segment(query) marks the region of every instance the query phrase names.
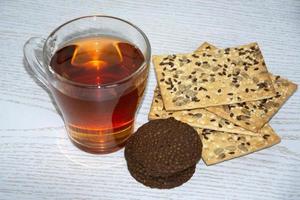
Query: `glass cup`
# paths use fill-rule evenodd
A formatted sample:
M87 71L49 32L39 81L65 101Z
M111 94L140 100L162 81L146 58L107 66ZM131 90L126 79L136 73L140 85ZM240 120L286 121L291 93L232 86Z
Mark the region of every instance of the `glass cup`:
M24 46L24 55L29 68L40 82L42 82L51 93L56 103L62 114L66 129L71 140L78 148L91 153L108 153L113 152L123 147L126 141L133 131L135 115L143 95L147 80L151 55L151 49L150 44L145 34L137 27L129 22L115 17L96 15L82 17L66 22L54 30L46 39L35 37L29 39ZM50 65L51 59L56 52L72 41L79 39L91 37L99 37L106 36L120 38L131 43L143 54L144 60L142 64L131 74L111 83L99 84L89 84L72 81L57 73Z

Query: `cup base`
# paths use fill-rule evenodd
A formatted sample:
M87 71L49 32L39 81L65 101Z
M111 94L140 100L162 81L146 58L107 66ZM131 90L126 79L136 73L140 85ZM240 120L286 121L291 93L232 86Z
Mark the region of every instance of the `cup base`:
M108 149L98 148L85 146L79 143L78 143L71 138L70 138L72 143L78 148L83 151L88 153L95 154L107 154L115 152L121 149L125 146L126 142L126 141L113 148Z
M74 128L66 127L68 134L69 137L72 143L78 148L88 153L97 154L107 154L112 153L121 149L125 146L127 140L131 135L133 132L133 124L125 129L121 130L122 131L115 132L108 134L107 133L103 134L103 133L98 131L84 130L80 129L78 132L78 128L75 132Z

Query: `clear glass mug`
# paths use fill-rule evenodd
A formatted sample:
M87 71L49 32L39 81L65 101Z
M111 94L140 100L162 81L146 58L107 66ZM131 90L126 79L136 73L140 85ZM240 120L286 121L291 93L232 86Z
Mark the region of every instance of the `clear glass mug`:
M24 55L29 68L38 80L44 84L51 93L62 114L66 129L71 140L78 148L91 153L109 153L117 150L123 147L126 141L133 131L135 115L143 95L147 80L151 55L151 49L149 41L144 33L136 26L124 20L115 17L96 15L82 17L66 22L54 30L46 39L35 37L29 39L24 46ZM82 38L91 37L96 37L102 35L115 37L123 39L133 44L140 50L144 57L144 62L137 68L135 72L116 82L98 85L88 84L84 84L68 80L54 71L50 64L51 59L55 52L63 47L71 41Z

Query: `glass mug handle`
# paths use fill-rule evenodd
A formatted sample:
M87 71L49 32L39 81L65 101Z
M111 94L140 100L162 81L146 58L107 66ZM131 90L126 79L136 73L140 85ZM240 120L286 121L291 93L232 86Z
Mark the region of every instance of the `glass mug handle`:
M43 58L43 47L46 40L44 38L36 37L32 37L25 43L23 51L24 51L24 56L27 63L27 65L29 69L38 80L48 89L50 89L49 84L47 80L47 75L44 67Z

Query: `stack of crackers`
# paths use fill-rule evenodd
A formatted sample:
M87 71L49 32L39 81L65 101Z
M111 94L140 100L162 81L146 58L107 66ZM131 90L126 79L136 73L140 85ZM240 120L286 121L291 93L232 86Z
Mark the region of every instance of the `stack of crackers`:
M218 49L214 46L205 42L196 51L189 54L181 54L153 56L153 61L157 79L158 86L155 90L150 112L149 119L162 119L173 117L178 120L187 123L195 128L201 137L203 145L202 158L207 165L215 164L227 160L235 158L272 146L280 142L280 138L274 131L268 123L271 118L280 108L284 103L297 89L297 85L279 76L275 76L268 72L263 56L257 43L253 43L237 47L222 49Z

